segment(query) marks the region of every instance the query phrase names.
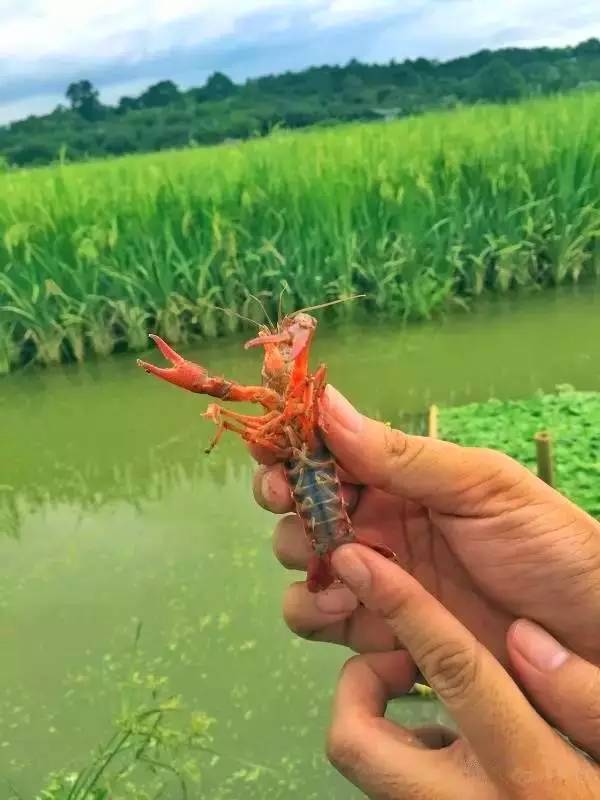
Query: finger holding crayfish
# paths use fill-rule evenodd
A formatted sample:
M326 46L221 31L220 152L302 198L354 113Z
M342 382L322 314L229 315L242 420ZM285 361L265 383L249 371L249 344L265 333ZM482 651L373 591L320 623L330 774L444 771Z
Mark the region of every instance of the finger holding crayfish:
M294 510L294 504L286 477L284 465L280 462L272 465L260 464L254 475L253 484L253 493L256 501L262 508L275 514L284 514ZM348 512L352 513L357 504L359 489L355 484L342 483L342 495Z

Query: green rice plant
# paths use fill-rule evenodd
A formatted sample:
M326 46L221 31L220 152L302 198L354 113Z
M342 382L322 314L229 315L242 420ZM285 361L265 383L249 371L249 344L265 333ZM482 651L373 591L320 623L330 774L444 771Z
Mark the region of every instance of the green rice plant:
M600 269L600 143L597 136L600 92L578 92L571 95L504 106L480 106L432 113L393 123L358 124L300 132L277 131L265 139L70 165L0 174L0 365L3 371L30 360L43 364L107 354L116 348L139 350L152 330L176 343L196 337L210 338L235 331L242 324L237 316L214 311L216 306L262 321L259 297L272 317L276 315L282 286L287 285L286 308L292 309L365 292L367 308L406 320L430 316L451 302L465 305L486 291L508 292L517 287L553 286L597 275ZM332 315L356 314L356 303L332 309Z
M18 362L20 347L14 330L16 326L14 322L4 321L0 324L0 375L8 374L11 370L12 366Z

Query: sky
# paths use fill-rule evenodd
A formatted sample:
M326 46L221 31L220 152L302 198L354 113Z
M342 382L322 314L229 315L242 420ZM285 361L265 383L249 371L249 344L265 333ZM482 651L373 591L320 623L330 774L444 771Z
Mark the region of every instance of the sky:
M124 94L135 95L156 81L168 78L185 88L202 84L210 73L220 69L237 81L264 74L301 69L312 64L345 63L354 57L369 62L399 60L421 56L443 60L487 48L575 44L593 36L600 37L600 0L396 0L177 0L0 0L0 123L49 111L64 99L67 84L86 77L95 84L104 103L114 103Z

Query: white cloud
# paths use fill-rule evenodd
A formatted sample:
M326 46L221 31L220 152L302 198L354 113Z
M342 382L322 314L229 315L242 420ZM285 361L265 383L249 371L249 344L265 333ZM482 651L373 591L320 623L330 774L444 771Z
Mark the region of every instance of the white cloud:
M413 3L414 13L408 18L388 26L369 42L364 58L377 59L379 54L397 46L398 58L423 56L445 59L467 54L485 48L494 49L505 47L564 46L577 43L593 36L600 36L600 2L596 0L577 0L576 4L570 5L562 0L505 0L500 3L487 3L480 0L425 0Z
M140 56L159 53L174 47L210 42L232 33L237 25L246 15L275 10L282 5L281 0L221 0L216 14L213 0L82 0L78 3L71 0L31 0L24 2L6 0L0 8L0 59L12 64L11 71L18 74L26 65L34 69L36 64L50 58L59 58L64 61L99 62L121 58L134 60ZM173 24L189 22L184 28Z
M600 2L596 0L578 0L575 5L560 0L507 0L497 3L472 0L220 0L216 9L214 0L36 0L0 0L0 62L4 76L33 74L50 60L81 65L100 64L119 59L126 63L133 63L170 50L205 44L232 36L247 16L270 13L282 28L287 20L282 11L306 12L305 21L319 30L395 17L402 18L382 39L397 37L397 53L400 58L403 50L412 51L411 42L430 42L430 49L456 41L471 41L482 46L499 32L512 29L516 31L505 44L545 42L559 44L600 33Z
M387 15L391 13L405 13L415 6L419 7L423 5L423 0L407 0L401 4L396 0L328 0L328 2L318 3L320 7L316 9L311 18L318 27L331 27L350 22L356 22L362 19L375 19L380 15Z
M494 33L512 29L526 31L531 41L544 40L560 31L572 40L574 27L587 30L591 36L591 29L600 30L600 4L595 0L577 0L576 7L561 0L505 0L501 3L484 3L479 0L454 0L450 2L429 3L425 15L426 21L433 36L444 34L449 36L467 30L470 36L488 37Z

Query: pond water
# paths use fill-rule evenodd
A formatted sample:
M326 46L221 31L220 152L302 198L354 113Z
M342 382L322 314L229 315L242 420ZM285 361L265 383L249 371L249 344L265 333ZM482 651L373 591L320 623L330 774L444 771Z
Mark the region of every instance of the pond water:
M18 373L0 381L1 444L0 491L0 567L0 797L6 796L5 777L27 798L32 798L50 770L86 763L90 749L107 738L123 697L119 681L133 669L169 678L169 691L183 696L184 705L214 716L214 749L223 756L215 767L206 765L204 790L196 796L216 798L221 787L243 782L227 796L273 798L359 798L328 766L321 752L332 689L347 652L326 645L297 641L280 620L280 596L290 577L276 563L269 544L274 519L254 505L250 489L252 466L239 441L226 437L209 458L201 453L213 430L200 416L207 399L178 391L143 374L128 354L97 364ZM367 413L396 423L405 413L422 412L431 402L454 404L491 397L520 397L567 382L580 389L600 389L599 294L589 289L547 293L480 304L475 311L405 328L390 324L328 328L325 315L315 346L315 357L328 362L330 379ZM256 382L260 354L242 351L238 340L187 350L186 355L243 382ZM397 704L395 714L407 722L444 717L440 707L430 700L408 699ZM239 773L242 761L263 766L264 771ZM141 622L141 633L136 657L132 641Z

